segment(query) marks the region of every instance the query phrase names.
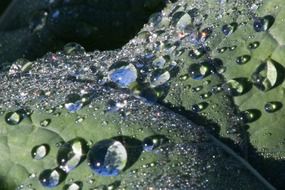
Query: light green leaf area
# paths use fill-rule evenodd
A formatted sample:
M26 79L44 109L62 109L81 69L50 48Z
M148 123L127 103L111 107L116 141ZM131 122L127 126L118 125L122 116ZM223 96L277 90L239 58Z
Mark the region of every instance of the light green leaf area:
M134 98L124 93L115 92L111 90L107 92L96 91L97 96L90 104L76 113L70 113L60 106L51 110L32 110L28 117L23 118L18 125L12 125L7 118L10 112L3 112L0 118L1 136L0 149L2 154L0 164L1 188L9 190L17 187L21 189L45 189L39 181L39 175L43 170L57 168L57 157L60 144L79 138L85 139L89 147L101 141L118 137L127 150L128 158L124 170L117 176L103 176L93 173L85 160L77 167L68 173L65 180L52 189L63 189L74 182L81 182L81 189L104 189L110 187L117 189L138 189L154 187L172 189L225 189L238 187L242 189L266 189L271 187L263 183L264 179L250 167L244 165L244 161L236 159L236 155L226 149L214 138L206 134L202 128L175 114L162 107L145 103L143 99ZM163 141L151 152L142 151L143 140L154 135L163 137L168 140ZM127 106L120 112L107 112L109 99L116 100L127 100ZM48 154L41 160L33 159L31 151L35 147L43 144L48 145L49 149ZM48 124L43 125L45 120L49 120Z

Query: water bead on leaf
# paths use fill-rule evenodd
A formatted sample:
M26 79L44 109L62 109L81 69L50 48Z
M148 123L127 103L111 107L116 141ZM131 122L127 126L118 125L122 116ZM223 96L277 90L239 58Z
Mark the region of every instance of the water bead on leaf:
M195 64L190 65L188 71L189 71L189 75L192 79L197 80L201 80L207 76L210 72L209 67L205 64L203 63L199 64L193 63Z
M254 73L252 74L251 79L254 85L259 89L263 91L267 91L273 88L276 84L279 76L278 72L281 72L277 70L276 63L272 60L270 59L265 62L260 64L256 69Z
M86 142L82 139L78 138L70 141L61 145L58 151L57 160L58 163L60 168L65 172L67 173L76 168L86 156L88 148L87 147Z
M65 102L64 107L65 105L65 107L69 112L73 113L78 111L82 108L83 104L81 100L81 96L77 94L71 94L67 96Z
M49 146L47 144L43 144L41 145L36 146L32 149L31 154L33 159L40 160L44 158L45 158L49 151Z
M104 140L97 143L91 148L88 154L88 159L89 165L93 172L94 172L98 175L105 176L116 176L125 168L127 161L127 151L123 144L121 142L113 140L109 139L111 140Z
M115 83L121 88L126 88L128 87L136 81L137 77L137 70L133 64L127 64L129 65L125 65L118 68L116 68L110 71L108 76L109 80Z
M48 169L43 171L39 176L39 180L44 187L53 188L57 186L58 186L65 176L63 172L60 169L56 168L54 169Z

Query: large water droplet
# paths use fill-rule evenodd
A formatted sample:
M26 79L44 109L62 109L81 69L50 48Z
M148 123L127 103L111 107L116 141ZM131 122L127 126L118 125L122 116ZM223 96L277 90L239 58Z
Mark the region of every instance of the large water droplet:
M39 175L39 180L44 187L52 188L55 187L60 184L60 183L63 179L65 177L63 173L60 169L56 168L55 169L51 169L45 170Z
M113 140L103 140L94 145L90 150L88 154L88 161L91 168L96 174L103 176L116 176L125 168L127 161L127 151L123 144L121 142Z
M65 105L65 107L69 112L73 113L78 111L82 108L83 104L81 100L81 96L77 94L71 94L67 96L65 102L64 107Z
M44 158L45 158L49 151L49 146L47 144L43 144L41 145L36 146L32 149L31 154L33 159L40 160Z
M265 104L264 109L265 111L269 113L273 113L281 109L282 107L282 103L280 102L276 102L277 101L273 102L269 102Z
M253 27L256 32L261 32L266 31L273 25L275 18L270 15L268 15L264 17L258 17L254 19Z
M110 71L108 76L109 80L115 83L120 87L122 88L126 88L128 87L136 81L137 77L137 70L133 64L126 64L114 69Z
M269 59L264 63L260 64L252 75L251 78L254 85L259 89L263 91L267 91L274 87L276 85L278 78L278 71L276 67L276 63L272 61L274 60Z
M178 21L176 25L176 26L178 29L179 30L183 32L187 32L189 29L190 27L191 29L192 20L189 14L187 13L185 13Z
M206 64L202 63L198 64L194 64L190 65L189 70L189 75L192 79L197 80L201 80L207 76L208 76L209 72L210 71L208 66Z
M17 111L13 112L8 112L5 116L5 120L7 124L12 125L16 125L20 123L22 121L23 117L23 116L20 111Z
M65 143L62 145L60 147L58 151L57 160L58 163L60 168L65 172L67 173L74 169L85 159L88 149L87 144L83 139L77 138Z

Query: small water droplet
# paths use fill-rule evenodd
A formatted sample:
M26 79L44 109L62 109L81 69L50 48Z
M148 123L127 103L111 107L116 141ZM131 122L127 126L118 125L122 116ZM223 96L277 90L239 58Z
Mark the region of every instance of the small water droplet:
M218 48L217 51L219 53L223 53L229 48L225 47L221 47L223 48Z
M231 24L226 24L222 26L222 32L225 33L223 34L227 36L233 33L236 29L238 25L236 24L238 23L229 23Z
M248 45L248 49L257 49L259 47L260 43L256 41L257 42L253 42Z
M251 78L252 81L255 86L259 89L263 91L267 91L271 89L276 85L278 78L278 71L276 66L277 62L276 64L273 60L269 59L264 63L260 64L252 75Z
M31 154L33 159L40 160L46 157L49 152L49 145L45 144L40 145L36 146L32 149Z
M207 75L208 77L209 71L210 71L208 66L204 63L199 63L201 64L191 64L189 67L189 75L192 79L197 80L201 80L205 78Z
M250 123L255 121L261 116L261 112L259 110L255 109L251 109L243 111L238 114L238 120L244 123Z
M144 139L142 144L143 146L143 150L148 152L151 151L152 151L157 148L163 144L167 143L168 141L168 140L165 136L159 135L153 135L155 136L151 136Z
M64 107L65 105L65 107L69 112L74 113L78 111L82 108L83 104L81 100L81 96L77 94L71 94L67 96L65 102Z
M208 103L204 102L200 102L202 103L194 104L192 105L191 109L192 111L197 113L202 111L208 107Z
M64 45L63 50L65 54L69 55L84 54L85 52L84 46L83 48L80 44L73 42L69 42L71 43L66 43L68 44Z
M64 177L64 175L60 169L56 168L55 169L51 169L45 170L39 175L39 180L44 187L52 188L58 186Z
M42 127L47 127L51 122L51 120L50 119L46 119L42 121L41 120L40 125Z
M236 58L236 63L240 65L244 64L250 61L251 57L250 55L242 55L244 56L240 56Z
M83 183L78 181L76 182L74 182L70 184L64 186L64 190L81 190L83 186Z
M281 109L282 107L282 103L280 102L269 102L265 104L264 109L265 111L269 113L273 113Z
M199 48L197 49L193 49L189 51L189 57L191 57L193 59L197 59L202 57L205 53L205 49L203 48Z
M206 92L208 93L201 94L200 97L202 99L207 99L211 97L212 93L210 92Z
M229 48L230 51L233 51L238 47L235 45L230 47Z
M58 151L57 157L57 161L59 165L59 166L64 172L68 173L72 170L76 168L85 158L88 150L87 144L84 140L80 138L76 138L61 145Z

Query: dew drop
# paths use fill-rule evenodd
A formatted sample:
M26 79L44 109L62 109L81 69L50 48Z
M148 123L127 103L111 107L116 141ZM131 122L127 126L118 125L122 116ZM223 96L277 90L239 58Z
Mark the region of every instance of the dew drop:
M114 70L109 71L109 75L108 76L109 80L113 82L119 86L121 88L126 88L128 87L136 81L137 77L137 70L133 64L126 64L128 65L124 65L118 68L112 69Z
M104 140L95 144L90 150L88 154L88 158L89 166L91 167L92 171L99 175L104 176L116 176L125 168L127 161L127 151L123 144L121 142L113 140Z
M245 89L243 85L240 81L233 79L231 80L230 80L223 84L222 87L226 93L232 96L238 96L243 94Z
M76 181L78 182L74 182L65 186L64 189L65 190L81 190L83 185L82 182Z
M23 117L23 116L20 111L17 111L13 112L8 112L5 116L5 120L7 124L12 125L16 125L20 123L22 121Z
M43 144L41 145L35 146L32 150L31 152L32 158L36 160L40 160L46 157L49 152L49 145L45 144Z
M240 65L244 64L250 61L251 57L248 55L242 55L244 56L240 56L236 58L236 63Z
M158 86L160 86L164 84L168 81L169 81L170 77L170 73L168 71L156 70L152 75L150 83L150 87L154 88Z
M282 107L282 103L280 102L269 102L265 104L264 109L265 111L269 113L273 113L281 109Z
M259 47L260 43L256 41L257 42L253 42L248 45L248 49L257 49Z
M83 104L81 100L81 96L77 94L71 94L67 96L65 102L64 107L65 105L65 107L69 112L74 113L78 111L82 108Z
M197 80L201 80L205 78L207 75L208 77L209 71L210 71L208 66L206 64L202 63L200 64L194 64L190 65L189 69L188 72L189 70L189 75L192 79Z
M201 48L197 48L199 49L193 49L189 51L189 57L191 57L193 59L197 59L202 57L205 53L205 49Z
M76 138L61 145L58 151L57 157L57 161L59 165L59 166L64 172L68 173L74 169L85 159L88 149L87 144L84 140L80 138Z
M229 24L226 24L222 26L222 30L223 34L227 36L231 34L235 31L237 27L237 23L233 23Z
M191 108L192 111L197 113L202 111L207 108L208 104L209 103L203 102L200 103L191 105L193 106Z
M176 26L179 30L183 32L187 32L188 29L186 28L190 28L191 24L192 24L192 20L189 14L187 13L185 13L178 21L176 25Z
M82 54L86 53L85 52L84 46L83 48L80 44L73 42L69 42L71 43L66 43L68 44L64 45L63 50L66 55L71 55Z
M164 144L168 142L168 140L165 136L159 135L153 135L155 136L151 136L144 139L142 143L143 147L143 150L149 152L154 150L163 144Z
M221 47L223 48L218 48L217 51L219 53L223 53L229 48L225 47Z
M47 127L51 122L51 120L50 119L46 119L42 121L41 120L40 125L42 127Z
M275 19L272 16L268 15L269 16L262 17L258 17L254 19L253 27L256 32L263 32L268 30L273 24Z
M255 86L259 89L263 91L267 91L271 89L276 85L278 78L278 71L277 69L274 61L269 59L264 63L260 64L252 75L251 78L252 81Z
M62 179L64 176L61 170L57 168L56 169L52 169L44 170L39 176L39 180L44 187L52 188L58 186L62 180Z

